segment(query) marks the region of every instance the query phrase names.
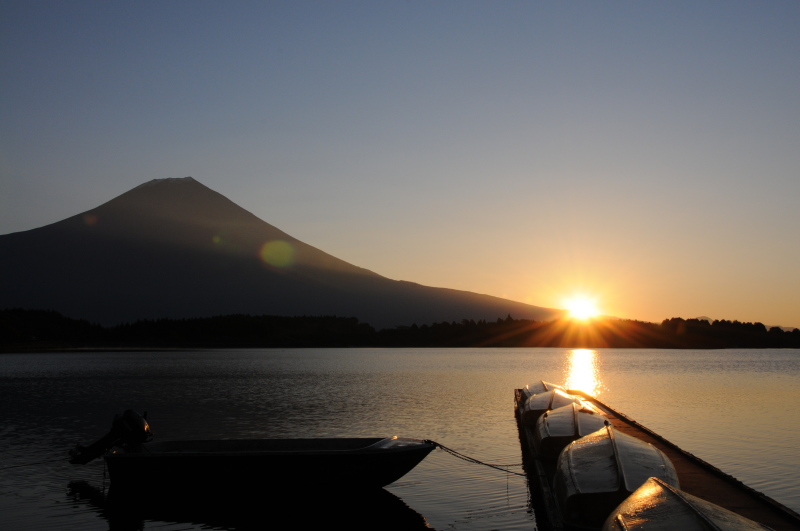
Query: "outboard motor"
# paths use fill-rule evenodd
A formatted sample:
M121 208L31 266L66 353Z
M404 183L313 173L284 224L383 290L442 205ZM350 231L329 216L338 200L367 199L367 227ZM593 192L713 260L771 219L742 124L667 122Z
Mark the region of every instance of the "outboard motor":
M77 445L74 449L69 452L70 456L69 462L73 464L85 464L102 455L113 446L119 446L134 447L152 440L152 433L146 419L146 411L143 416L129 409L120 414L116 414L113 421L111 430L99 440L88 446Z

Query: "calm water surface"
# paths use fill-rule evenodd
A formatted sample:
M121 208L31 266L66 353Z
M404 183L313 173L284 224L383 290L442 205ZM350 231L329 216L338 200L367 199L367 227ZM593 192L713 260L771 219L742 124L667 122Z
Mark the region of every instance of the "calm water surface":
M343 526L351 528L535 529L525 478L458 460L438 450L375 499L328 503L337 491L321 477L308 478L309 491L288 497L262 496L256 504L221 498L193 504L169 500L114 500L100 459L83 467L66 464L66 452L77 442L88 444L107 432L114 414L128 408L147 411L156 439L364 436L395 435L431 439L478 459L495 464L520 464L521 452L513 410L513 389L540 379L587 391L684 448L791 508L800 512L800 350L724 350L720 351L520 349L306 349L128 353L0 354L0 456L0 511L3 529L164 529L265 529L277 524L299 528L310 525Z

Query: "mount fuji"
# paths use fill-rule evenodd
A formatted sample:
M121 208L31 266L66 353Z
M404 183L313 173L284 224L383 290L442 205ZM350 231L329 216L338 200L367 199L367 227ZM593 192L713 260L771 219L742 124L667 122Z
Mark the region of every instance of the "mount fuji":
M510 314L517 319L553 320L564 314L562 310L539 307L492 296L389 279L371 271L346 262L309 245L271 225L190 177L151 180L93 209L40 228L0 236L0 308L53 309L67 316L109 325L145 319L206 317L229 314L276 315L331 315L356 318L377 328L467 319L495 320Z

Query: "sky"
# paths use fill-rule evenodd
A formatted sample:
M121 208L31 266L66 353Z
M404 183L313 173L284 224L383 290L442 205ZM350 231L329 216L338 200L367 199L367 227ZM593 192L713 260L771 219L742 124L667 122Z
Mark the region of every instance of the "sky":
M290 235L346 261L393 279L483 293L546 307L564 308L566 299L583 293L606 315L657 322L670 317L706 317L800 328L800 5L797 1L622 2L422 1L371 2L206 2L0 1L0 235L37 228L91 209L151 179L190 176Z

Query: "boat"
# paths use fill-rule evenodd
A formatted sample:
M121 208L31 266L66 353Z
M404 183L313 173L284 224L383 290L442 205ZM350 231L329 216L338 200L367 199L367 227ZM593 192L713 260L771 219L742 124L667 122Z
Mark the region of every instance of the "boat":
M537 421L534 433L534 442L538 453L542 458L554 460L568 444L580 438L603 428L607 420L604 414L589 402L574 403L545 412Z
M557 389L564 391L565 389L561 386L548 382L541 380L535 383L527 385L522 389L523 395L526 399L534 395Z
M152 434L146 420L129 409L122 415L117 415L109 433L89 447L78 446L71 453L71 463L82 464L102 455L105 459L112 487L150 488L154 486L201 485L220 486L254 482L271 490L304 487L312 483L335 489L368 489L381 488L401 478L425 458L436 446L433 442L402 437L199 440L151 442Z
M777 531L795 531L800 529L800 514L761 493L756 491L694 455L686 451L605 403L579 390L569 390L568 393L578 396L600 409L616 431L616 436L621 431L641 441L649 441L667 455L679 474L680 485L671 485L676 489L747 517ZM553 487L558 460L546 459L541 455L535 442L534 427L522 422L521 413L527 400L524 389L516 388L514 392L514 408L526 472L529 480L530 501L540 528L552 531L565 531L588 526L564 522ZM607 510L607 516L624 500L620 500ZM664 529L683 528L669 525ZM591 468L591 461L587 460L587 469ZM654 527L654 531L661 531Z
M651 477L656 477L676 488L680 487L676 470L667 456L653 445L617 431L610 424L567 445L559 456L553 481L553 490L555 501L564 523L576 528L599 529L613 510Z
M568 394L564 391L560 389L555 389L532 395L526 400L522 409L521 415L523 422L534 428L539 417L546 412L550 410L569 405L573 403L582 404L583 402L580 397Z
M200 482L222 485L234 483L248 477L286 487L308 485L311 481L320 482L333 488L380 488L396 481L412 469L434 449L433 445L422 440L394 437L381 438L335 438L173 441L146 443L137 448L121 448L112 450L104 456L112 484L118 483L146 485L155 481L169 483L177 482L193 484Z
M677 528L683 531L763 531L771 528L678 489L658 478L653 477L649 479L616 508L608 517L602 527L602 531L670 531Z

